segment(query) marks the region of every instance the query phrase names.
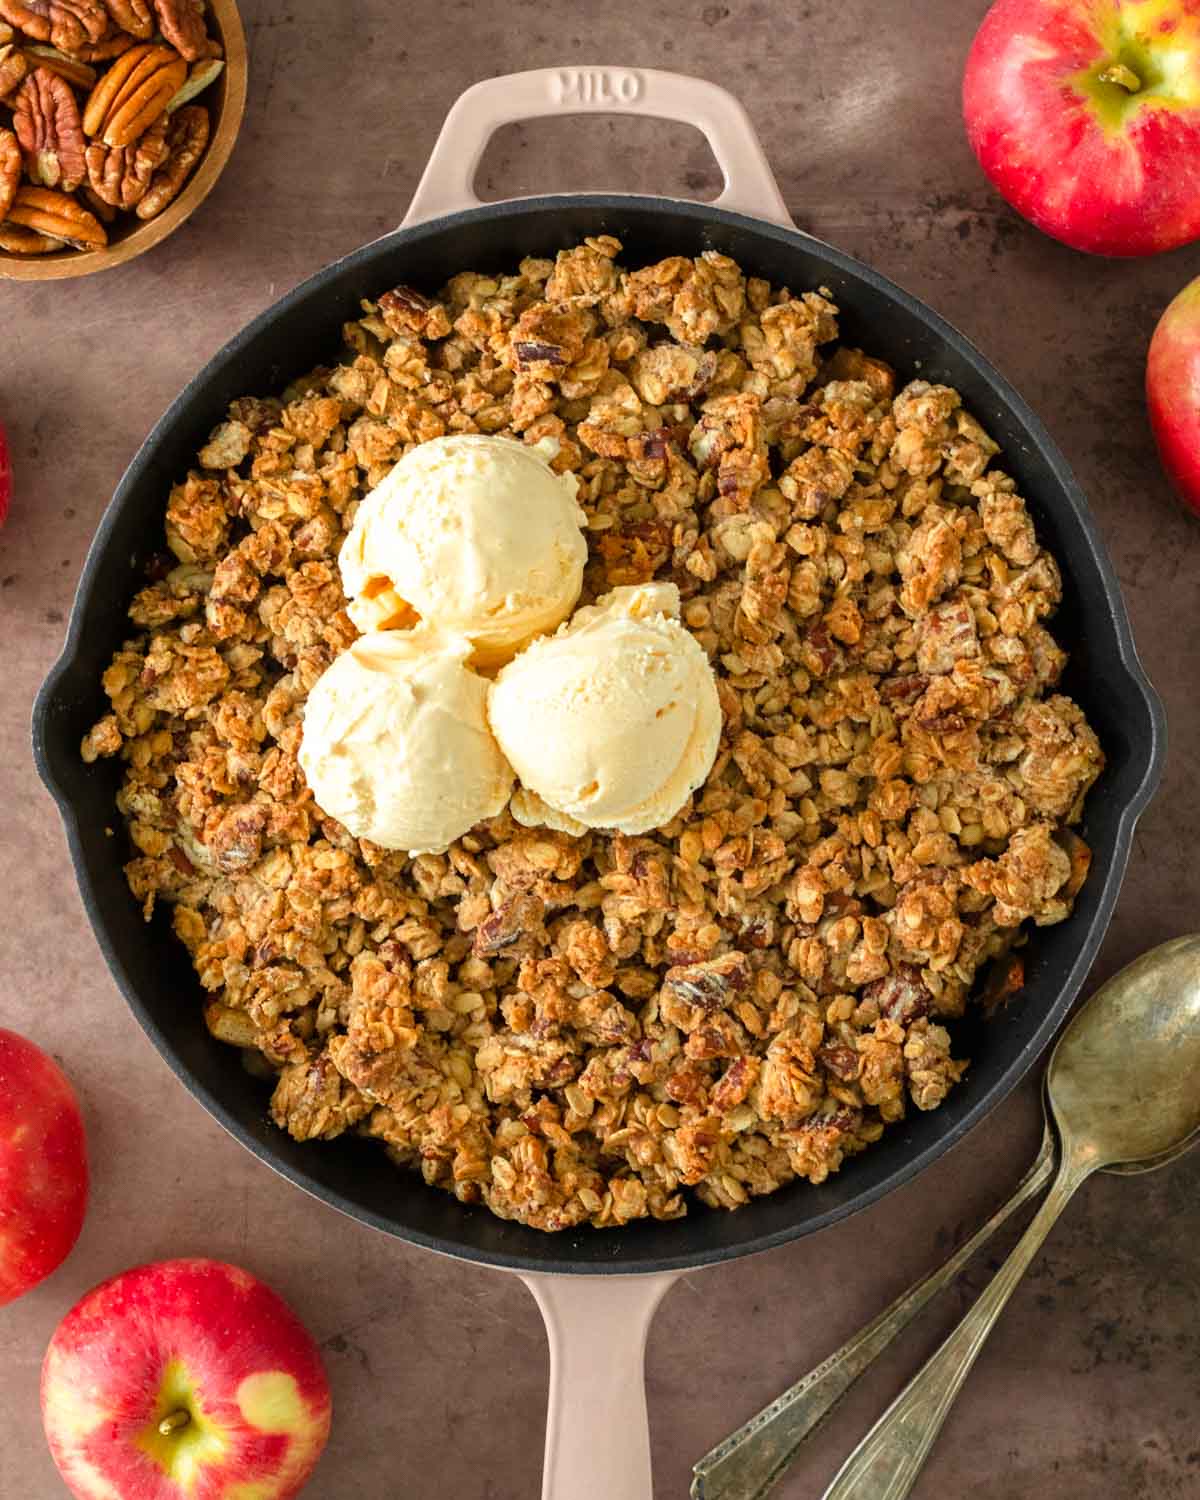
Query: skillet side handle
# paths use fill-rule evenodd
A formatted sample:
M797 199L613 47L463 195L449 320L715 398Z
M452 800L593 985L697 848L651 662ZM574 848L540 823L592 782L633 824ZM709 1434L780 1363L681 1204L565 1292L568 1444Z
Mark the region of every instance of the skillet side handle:
M537 69L481 81L465 91L450 109L401 228L481 204L473 189L477 169L489 139L504 125L528 119L559 115L616 113L671 120L694 125L705 135L725 179L725 187L713 206L768 220L789 228L795 228L752 123L738 99L713 82L659 70L594 66Z
M644 1351L650 1324L663 1295L678 1278L675 1274L643 1276L522 1275L543 1314L550 1348L550 1378L542 1500L652 1500L653 1490L644 1376Z

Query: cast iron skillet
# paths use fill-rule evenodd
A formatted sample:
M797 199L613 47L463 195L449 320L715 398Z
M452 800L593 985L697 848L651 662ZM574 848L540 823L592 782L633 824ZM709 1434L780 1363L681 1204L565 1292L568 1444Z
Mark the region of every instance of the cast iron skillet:
M965 338L932 311L865 265L793 228L740 106L714 86L659 73L587 69L519 75L476 86L454 107L409 217L438 216L395 232L316 274L251 323L197 375L157 424L119 484L86 560L64 651L35 704L34 745L39 772L61 809L84 902L111 971L139 1021L179 1079L224 1126L264 1161L309 1193L376 1228L432 1250L523 1272L655 1272L694 1267L765 1249L830 1225L912 1178L983 1120L1034 1063L1065 1016L1101 944L1125 870L1133 830L1158 781L1166 738L1163 710L1137 659L1116 577L1091 514L1059 451L1024 401ZM548 1236L464 1206L393 1167L379 1148L353 1139L300 1146L267 1121L267 1093L203 1027L191 963L160 915L147 929L124 883L125 842L109 836L120 766L79 760L80 737L105 709L99 675L129 630L125 613L148 555L161 545L164 500L233 397L270 393L337 353L342 322L357 316L360 301L404 282L432 290L458 269L501 269L603 232L621 239L627 266L716 248L749 271L799 290L826 285L841 310L842 339L890 362L904 379L917 375L952 385L1002 446L1001 461L1027 496L1041 537L1063 565L1065 601L1053 628L1071 655L1063 689L1081 703L1105 746L1109 764L1089 799L1084 833L1095 854L1092 872L1070 920L1031 937L1026 989L997 1022L964 1022L956 1046L974 1060L967 1079L935 1113L911 1117L822 1186L794 1185L732 1214L693 1209L686 1221ZM482 146L497 124L533 114L615 110L698 122L709 137L730 185L716 207L648 197L592 194L530 199L443 212L474 199L469 186Z

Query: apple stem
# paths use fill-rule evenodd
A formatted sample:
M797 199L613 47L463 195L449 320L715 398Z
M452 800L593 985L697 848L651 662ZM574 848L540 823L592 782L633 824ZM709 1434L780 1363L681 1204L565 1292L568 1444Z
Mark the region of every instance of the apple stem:
M158 1432L165 1437L170 1436L175 1432L188 1424L190 1420L190 1413L181 1409L172 1413L160 1421L158 1425Z
M1098 75L1101 82L1111 83L1119 85L1130 93L1137 93L1142 86L1142 81L1134 70L1123 63L1118 61L1111 64Z

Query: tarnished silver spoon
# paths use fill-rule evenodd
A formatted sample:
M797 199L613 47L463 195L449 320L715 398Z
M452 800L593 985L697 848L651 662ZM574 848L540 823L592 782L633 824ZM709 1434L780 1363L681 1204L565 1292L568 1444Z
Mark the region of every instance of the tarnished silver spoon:
M963 1271L975 1254L1023 1204L1039 1194L1055 1173L1056 1143L1048 1116L1037 1158L1020 1184L1003 1206L940 1267L901 1296L837 1350L714 1447L694 1467L693 1500L764 1500L791 1466L806 1441L854 1385L919 1313ZM1166 1165L1194 1143L1190 1137L1158 1156L1126 1164L1109 1164L1107 1172L1133 1176Z
M1057 1178L1024 1235L972 1309L859 1444L826 1491L823 1500L904 1500L916 1479L954 1401L1000 1312L1068 1201L1087 1178L1097 1170L1164 1165L1193 1143L1200 1131L1200 935L1190 935L1152 949L1106 983L1075 1016L1055 1047L1047 1072L1046 1092L1062 1145Z

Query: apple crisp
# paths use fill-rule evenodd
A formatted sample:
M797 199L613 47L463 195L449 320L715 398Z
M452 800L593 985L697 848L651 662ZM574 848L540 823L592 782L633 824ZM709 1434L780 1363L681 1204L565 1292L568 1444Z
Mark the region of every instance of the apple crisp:
M1013 948L1026 927L1065 919L1088 871L1089 849L1073 828L1104 755L1080 708L1056 690L1066 657L1045 626L1061 595L1060 577L989 437L952 389L918 380L901 388L885 363L837 343L837 311L826 292L775 288L716 252L624 271L607 236L501 275L457 274L434 300L407 286L388 291L345 328L344 356L273 398L238 399L165 503L166 546L130 607L131 634L102 679L112 708L85 737L82 755L124 758L119 804L135 849L126 874L147 918L161 897L196 966L208 1029L274 1082L272 1118L302 1142L356 1131L458 1198L544 1230L684 1215L690 1198L731 1209L799 1177L818 1184L912 1109L934 1109L966 1071L950 1040L954 1019L1021 983ZM578 475L590 542L582 604L616 586L669 579L718 677L724 732L709 780L671 822L644 837L528 829L502 812L439 854L413 858L354 839L313 801L297 762L306 694L354 636L335 561L359 502L410 446L450 431L514 434Z

